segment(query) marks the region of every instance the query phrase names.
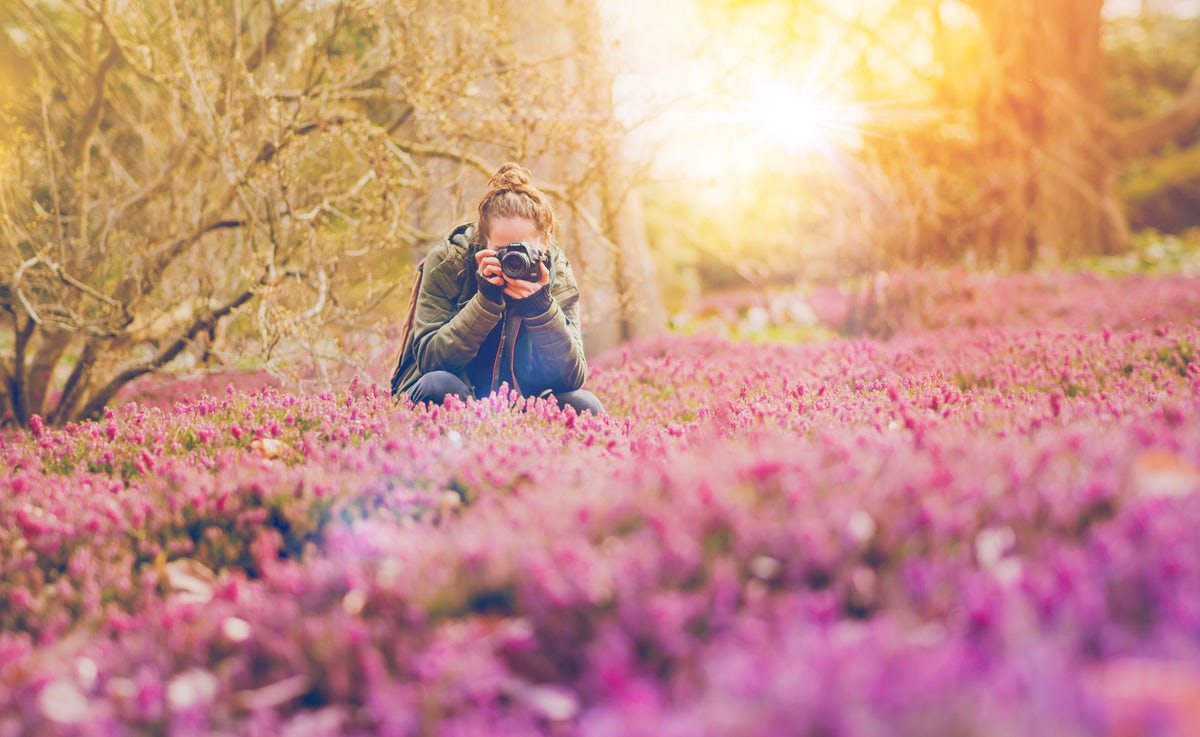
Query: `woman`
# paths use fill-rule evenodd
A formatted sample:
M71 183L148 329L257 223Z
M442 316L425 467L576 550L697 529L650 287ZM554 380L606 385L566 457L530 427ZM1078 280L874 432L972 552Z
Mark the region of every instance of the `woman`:
M554 397L559 403L579 411L604 412L598 399L583 387L588 372L578 319L578 289L567 259L552 238L556 219L548 198L531 183L529 170L511 162L499 167L478 205L478 221L459 226L427 255L411 319L410 340L405 341L392 381L393 396L403 392L414 402L440 402L450 394L465 398L486 396L506 385L524 396Z

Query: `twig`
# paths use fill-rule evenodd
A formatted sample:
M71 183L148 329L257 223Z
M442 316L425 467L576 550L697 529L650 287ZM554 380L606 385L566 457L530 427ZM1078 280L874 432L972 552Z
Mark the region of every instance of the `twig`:
M183 334L175 341L161 350L155 357L141 364L130 367L119 373L92 397L81 411L77 414L76 418L92 417L98 415L120 388L131 381L166 365L181 353L195 338L201 332L212 328L216 323L253 298L257 287L263 283L261 277L258 282L216 309L198 316Z

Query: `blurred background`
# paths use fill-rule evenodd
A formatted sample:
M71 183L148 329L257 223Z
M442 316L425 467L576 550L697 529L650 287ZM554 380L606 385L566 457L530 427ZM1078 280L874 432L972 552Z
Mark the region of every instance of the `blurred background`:
M1113 273L1196 270L1200 220L1200 0L524 0L0 0L0 375L4 421L25 424L34 413L57 423L93 416L146 376L256 371L298 387L328 386L355 374L381 381L390 374L414 265L454 224L468 220L490 174L506 160L523 162L554 199L563 221L558 237L580 276L589 353L667 331L723 331L741 337L800 339L829 332L885 335L896 284L941 284L959 275L1088 269ZM823 305L830 293L843 299L834 319Z

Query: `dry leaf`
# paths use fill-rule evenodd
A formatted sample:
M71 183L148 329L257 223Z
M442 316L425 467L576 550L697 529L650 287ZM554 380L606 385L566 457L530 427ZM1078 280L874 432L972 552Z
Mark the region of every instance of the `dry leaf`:
M1157 449L1151 449L1139 453L1134 460L1132 470L1133 488L1137 493L1150 496L1179 497L1200 491L1200 471L1195 464L1168 451Z
M308 677L302 674L297 674L260 688L253 690L240 691L237 695L237 701L241 707L252 711L276 708L305 694L310 688Z
M178 559L163 565L163 573L169 587L179 601L190 603L208 603L212 598L217 577L212 571L197 561L190 559Z
M287 450L287 445L283 442L274 438L264 438L251 441L250 448L261 453L264 457L273 459L282 456Z

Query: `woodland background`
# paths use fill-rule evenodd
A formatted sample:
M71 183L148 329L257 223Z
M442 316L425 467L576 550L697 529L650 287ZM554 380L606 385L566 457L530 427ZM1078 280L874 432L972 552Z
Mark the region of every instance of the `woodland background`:
M595 355L631 339L688 327L714 295L731 291L809 293L823 285L842 285L862 296L839 327L849 333L877 330L887 309L884 287L907 269L1003 272L1060 268L1097 260L1110 266L1189 249L1200 221L1200 26L1188 2L1103 3L1099 0L702 1L628 6L594 0L3 0L0 4L0 380L3 423L27 425L35 414L57 424L97 416L127 387L148 374L256 369L304 386L386 375L414 264L454 224L467 218L488 175L504 160L522 161L553 196L564 221L559 237L582 278L588 348ZM795 111L746 100L748 70L838 99L799 136ZM742 154L711 99L731 100L740 124L785 131L781 137L750 135L760 155ZM635 34L685 15L703 32L638 52ZM664 70L709 70L700 87L655 83L648 74Z

